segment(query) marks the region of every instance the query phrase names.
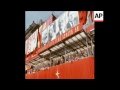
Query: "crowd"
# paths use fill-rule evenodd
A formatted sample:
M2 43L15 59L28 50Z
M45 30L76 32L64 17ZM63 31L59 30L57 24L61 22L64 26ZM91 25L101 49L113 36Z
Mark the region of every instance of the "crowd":
M63 64L64 63L73 62L75 60L82 60L82 58L85 58L89 56L93 56L94 55L93 51L94 53L94 50L90 49L89 48L87 52L87 50L87 49L83 49L85 50L80 51L76 50L77 51L70 52L66 54L59 57L54 58L50 58L50 60L48 60L42 59L41 62L42 63L36 62L35 65L29 65L31 66L27 69L26 69L25 73L27 74L34 73L41 70L48 69L51 67L53 67L57 65ZM88 54L88 51L90 51L89 52Z

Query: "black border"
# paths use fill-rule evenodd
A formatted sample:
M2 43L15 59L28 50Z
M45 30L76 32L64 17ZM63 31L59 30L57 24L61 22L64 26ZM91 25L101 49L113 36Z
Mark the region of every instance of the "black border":
M15 11L10 13L15 13L9 17L11 17L10 21L13 21L13 24L12 22L8 22L11 24L8 28L8 29L11 28L11 31L8 30L7 35L8 33L7 41L9 41L9 46L7 43L7 47L10 48L6 50L8 51L9 50L10 55L4 57L7 57L8 62L10 69L10 75L5 77L11 78L16 80L35 81L42 81L41 84L42 83L47 84L51 84L55 85L53 83L49 83L43 82L44 81L93 81L102 80L106 78L107 76L107 69L106 69L108 62L108 58L106 55L110 49L107 45L108 45L109 36L107 36L110 31L110 27L109 30L106 29L107 17L105 17L106 16L107 16L105 11L104 10L104 22L101 22L95 23L95 79L93 80L81 80L77 79L73 80L53 80L25 80L25 60L25 54L24 56L25 50L25 15L25 11L48 11L50 10L57 11L61 10L60 11L66 10L64 11L74 10L72 11L76 10L80 11L81 10L89 10L94 11L98 8L95 6L97 6L99 2L96 5L93 1L93 4L91 4L92 2L87 3L90 5L86 5L87 2L84 3L82 1L73 3L68 5L69 1L67 1L67 4L65 4L62 2L64 4L60 4L63 6L58 7L57 8L58 4L50 4L50 0L48 3L49 4L51 5L47 5L46 10L45 9L40 10L40 9L45 6L42 6L34 4L35 5L31 4L26 3L26 4L26 9L24 9L22 10L21 8ZM68 82L67 82L63 85L59 85L62 86L67 86L67 84L69 85L68 87L73 83L68 84ZM84 8L80 8L83 6L81 5L85 6L83 5L90 6L91 7ZM36 6L36 9L31 7L28 8L27 5L30 6ZM13 41L10 41L10 37L12 37L11 40ZM79 82L78 85L79 86L80 86ZM102 5L104 4L99 5L101 6ZM44 2L47 3L46 1ZM60 9L63 8L62 10ZM88 83L91 84L90 82ZM59 3L58 1L57 3ZM74 7L73 5L74 3ZM20 6L22 6L21 4ZM98 7L100 8L102 7ZM97 11L99 11L98 9ZM104 49L104 53L103 51ZM107 49L107 53L106 51ZM10 61L10 65L9 63ZM40 85L40 83L38 84ZM102 10L103 12L103 9ZM10 58L11 57L13 58Z

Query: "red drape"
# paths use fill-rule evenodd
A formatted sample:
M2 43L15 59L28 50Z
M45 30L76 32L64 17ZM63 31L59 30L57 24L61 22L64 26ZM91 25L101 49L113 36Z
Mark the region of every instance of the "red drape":
M79 11L79 18L80 22L82 25L86 24L87 18L87 11Z
M26 79L57 79L56 73L58 69L59 75L59 79L94 79L94 57L87 57L89 58L85 58L78 60L77 60L73 62L66 63L56 66L49 68L51 69L42 70L33 74L26 74Z

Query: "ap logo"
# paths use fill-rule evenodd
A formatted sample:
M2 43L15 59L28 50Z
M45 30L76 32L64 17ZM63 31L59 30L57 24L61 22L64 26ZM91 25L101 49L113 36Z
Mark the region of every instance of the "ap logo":
M104 16L104 12L102 11L94 11L94 21L97 22L103 22L103 21L104 17L103 19Z

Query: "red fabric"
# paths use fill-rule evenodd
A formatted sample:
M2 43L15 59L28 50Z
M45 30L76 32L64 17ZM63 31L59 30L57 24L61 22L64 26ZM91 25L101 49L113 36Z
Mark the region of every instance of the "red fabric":
M94 79L94 57L89 57L87 58L86 58L78 60L71 62L66 63L58 65L58 66L51 67L50 69L42 70L36 73L32 74L26 74L26 79L57 79L56 73L58 68L58 72L60 73L59 76L60 78L58 79Z
M87 16L87 11L79 11L79 18L80 22L82 25L86 24Z
M94 11L90 11L90 14L92 22L93 22L94 18L93 17Z
M87 19L87 15L88 11L79 11L79 18L80 22L82 25L86 24ZM94 13L94 11L90 11L90 17L93 23L93 17L92 16Z

